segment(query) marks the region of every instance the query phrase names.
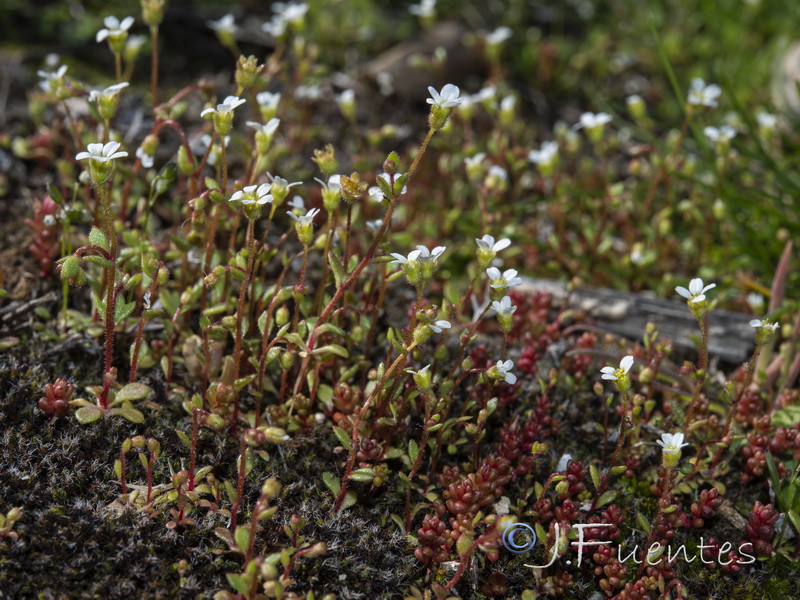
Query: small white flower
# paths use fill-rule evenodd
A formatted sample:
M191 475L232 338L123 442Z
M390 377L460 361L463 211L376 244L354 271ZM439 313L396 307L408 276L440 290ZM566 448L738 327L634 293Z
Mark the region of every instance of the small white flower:
M505 382L511 385L515 384L517 380L516 375L510 372L514 365L513 361L509 360L504 361L500 360L496 363L495 368L500 378L504 379Z
M429 323L427 326L434 332L438 334L442 332L442 330L451 328L452 326L450 322L445 320L438 320L433 323Z
M261 29L268 34L276 38L280 38L285 33L288 23L280 14L275 14L269 22L262 23Z
M619 369L609 366L604 367L600 370L602 374L601 379L606 380L617 381L625 375L627 375L634 362L634 356L628 355L621 359Z
M272 110L276 110L281 98L281 93L273 93L266 91L257 94L256 99L259 106Z
M702 278L695 278L690 281L688 289L681 286L676 287L675 289L678 294L685 298L691 303L701 302L705 300L705 292L717 286L713 283L704 287Z
M767 320L754 319L749 322L750 326L757 329L760 328L773 332L777 330L780 325L776 322L771 322Z
M510 28L502 26L491 32L484 35L484 38L487 44L492 45L498 45L502 43L508 39L512 36L512 32Z
M756 116L757 123L762 129L771 130L775 128L777 124L777 119L776 115L764 112L759 112Z
M79 152L76 156L76 160L91 159L100 162L105 162L119 158L127 157L128 153L124 151L117 151L121 143L114 141L110 141L104 145L101 143L92 143L88 144L88 151Z
M275 3L274 7L276 11L276 16L278 16L287 23L297 23L302 21L308 9L308 4L304 3L284 3Z
M516 103L516 96L506 96L501 100L500 104L500 108L501 112L511 112L515 109Z
M317 178L314 178L324 189L329 190L341 190L341 182L340 184L341 175L337 174L329 176L327 183Z
M626 98L626 104L629 106L633 105L637 105L643 102L643 101L642 97L636 94L632 94Z
M39 84L42 89L47 92L51 91L54 84L60 84L68 68L67 65L61 65L55 72L49 72L42 70L37 71L37 75L44 79Z
M232 36L236 34L238 28L235 23L234 15L229 13L217 20L206 21L207 26L219 34L220 33Z
M494 237L488 234L479 239L477 237L475 240L479 248L495 252L498 252L510 246L511 242L510 240L506 238L495 241Z
M306 211L305 204L303 199L300 195L295 195L292 199L287 205L292 208L303 212Z
M375 232L379 231L381 226L382 226L383 221L380 219L375 219L377 220L368 221L367 220L366 225L370 230Z
M436 260L446 251L446 247L442 246L438 246L430 250L426 247L422 245L417 245L415 249L419 252L418 259L422 262L431 262Z
M498 315L507 316L512 316L517 309L517 305L512 305L510 296L505 296L499 301L493 301L491 305L491 309Z
M258 185L246 186L241 190L234 193L228 201L233 202L239 201L244 205L256 204L261 205L273 202L273 197L269 194L271 186L268 182Z
M347 89L339 94L335 94L335 100L340 106L345 105L352 104L355 100L355 91L351 89Z
M154 156L146 153L143 146L140 146L136 151L135 156L140 160L141 164L145 169L149 169L153 167L154 163Z
M137 54L139 52L147 41L147 37L144 35L131 35L127 39L125 48L126 56L128 53Z
M548 141L543 143L539 150L531 150L528 155L528 160L537 165L549 165L557 155L559 147L558 143L554 141Z
M464 157L464 162L467 169L470 170L480 167L487 155L483 152L478 152L473 157Z
M679 432L675 434L664 433L661 440L657 440L657 444L662 447L664 453L671 454L680 453L683 447L689 446L689 444L683 442L684 438L684 434Z
M101 98L109 100L118 94L123 89L129 86L129 82L123 82L106 87L103 91L94 90L89 93L89 101L96 102Z
M320 100L323 94L319 85L299 85L295 90L294 95L295 99L299 100L308 101L310 102Z
M521 278L517 277L518 272L514 269L509 269L502 273L495 267L489 267L486 271L491 283L490 282L490 287L494 289L502 289L519 286L522 282Z
M321 210L317 208L312 208L303 216L299 217L290 211L286 211L288 215L297 222L303 225L307 226L312 224L314 218Z
M611 115L602 112L600 113L584 112L580 117L579 122L574 127L574 129L578 129L582 128L591 129L603 126L611 121L612 119Z
M421 0L419 4L410 5L408 9L410 14L420 17L427 18L435 16L436 0Z
M699 106L705 106L713 108L718 106L717 101L721 94L721 88L715 84L706 85L703 79L699 78L694 78L692 80L687 100L689 104Z
M390 264L410 265L418 261L420 253L419 249L411 251L406 257L398 253L390 253L396 259L390 262Z
M292 187L302 184L302 181L298 181L290 183L285 179L279 176L274 176L268 172L267 175L270 179L272 181L272 185L277 188L284 188L288 190Z
M506 170L498 165L492 165L489 170L487 175L487 179L494 179L501 182L505 182L508 178L508 174Z
M411 369L406 369L406 372L413 375L422 375L424 376L429 370L431 366L430 364L429 364L424 367L419 370L420 371L415 371Z
M728 125L724 125L719 128L708 126L704 128L704 134L712 141L716 143L726 143L733 139L736 135L736 130L732 127Z
M134 22L134 17L130 16L124 18L121 22L115 16L106 16L103 22L105 27L97 32L96 37L96 42L101 42L110 37L122 34L128 31Z
M748 305L755 311L758 311L763 307L764 303L764 296L756 292L752 292L748 294L746 301L747 300Z
M227 96L222 103L217 105L216 108L205 108L200 114L201 117L211 114L219 114L221 115L231 113L236 108L246 102L245 98L240 98L236 96Z
M203 134L200 138L198 143L193 146L193 151L200 156L204 155L212 143L212 136L208 134ZM211 166L215 166L218 159L217 145L215 145L208 157L208 164ZM230 136L226 135L223 141L227 149L230 141Z
M272 136L275 132L280 124L280 118L271 118L266 124L262 124L258 122L252 121L247 121L246 126L253 129L257 132L261 132L268 136Z
M438 106L442 108L451 108L457 106L461 100L459 97L460 91L458 86L448 83L442 88L441 92L437 92L436 89L431 86L427 87L431 97L427 99L427 103L429 104Z
M472 96L473 101L477 103L481 103L490 100L494 99L497 93L497 86L491 85L481 89L479 92Z
M372 186L368 188L367 193L370 199L374 202L379 203L383 202L385 197L380 187L376 186Z

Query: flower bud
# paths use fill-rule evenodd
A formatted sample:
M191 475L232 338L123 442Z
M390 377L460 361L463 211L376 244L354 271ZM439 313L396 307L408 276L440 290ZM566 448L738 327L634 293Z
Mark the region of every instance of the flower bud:
M314 149L314 156L312 159L318 166L320 168L321 172L329 176L335 174L338 169L338 162L332 144L327 144L324 150Z
M258 61L256 57L252 55L246 58L242 55L240 55L237 63L235 75L235 80L238 86L242 91L250 88L256 83L258 75L264 67L264 65L258 65Z
M294 362L294 355L288 352L286 352L281 355L280 360L281 367L285 370L290 370Z
M151 27L158 27L163 20L165 0L141 0L142 16L144 22Z
M387 157L383 164L383 168L385 173L390 176L395 174L399 171L400 161L399 157L396 152L392 151Z
M274 444L278 444L287 441L289 438L288 434L282 429L277 427L266 427L264 430L264 434L267 441Z
M267 500L271 500L275 498L279 495L282 488L281 484L275 477L267 479L262 486L261 491L261 495L267 499Z
M362 182L358 173L352 173L350 177L342 176L340 180L341 184L341 195L344 200L349 203L363 199L364 195L368 187L368 182Z
M226 426L226 421L220 416L215 414L211 414L206 417L205 423L207 427L215 431L219 431Z

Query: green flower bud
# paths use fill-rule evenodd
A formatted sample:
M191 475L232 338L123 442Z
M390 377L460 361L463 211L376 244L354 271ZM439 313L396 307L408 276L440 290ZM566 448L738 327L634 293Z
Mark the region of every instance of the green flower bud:
M324 150L314 149L314 156L312 159L318 166L321 172L329 176L335 174L338 169L338 162L332 144L327 144Z
M279 495L282 488L281 484L277 479L273 478L269 478L262 486L261 491L261 495L267 499L267 500L271 500L275 498Z
M141 5L143 21L150 27L158 27L163 20L165 0L141 0Z
M256 57L252 55L246 58L242 54L238 60L235 75L235 80L240 90L244 90L248 89L256 83L259 74L263 69L265 65L258 65L258 61Z
M368 187L368 183L360 180L358 173L352 173L350 177L344 176L340 177L341 189L341 195L344 200L349 203L363 199L365 193Z

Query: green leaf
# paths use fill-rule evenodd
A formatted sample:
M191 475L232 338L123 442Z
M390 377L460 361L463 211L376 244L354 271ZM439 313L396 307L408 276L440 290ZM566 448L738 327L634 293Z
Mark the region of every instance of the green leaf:
M106 306L105 301L100 298L96 293L92 292L91 297L93 306L100 315L105 314Z
M383 194L386 198L392 198L393 196L391 187L388 181L382 177L377 177L377 183Z
M775 426L781 426L789 428L793 427L795 424L800 423L800 405L792 405L778 411L772 416L771 421Z
M322 475L323 482L334 495L334 496L338 496L341 490L339 479L332 473L328 472L324 472Z
M344 279L345 275L344 269L341 263L334 253L331 250L328 254L329 261L334 277L336 288L340 288Z
M116 394L116 402L130 402L140 400L148 396L152 391L150 387L141 383L129 383Z
M53 201L59 206L63 206L63 198L57 186L51 183L47 187L48 193Z
M108 252L110 249L109 243L106 236L100 228L93 227L90 232L88 239L90 244L98 246L102 248Z
M317 355L323 355L329 353L337 355L343 358L348 358L349 354L345 348L339 345L335 344L331 344L316 348L312 352L312 354Z
M472 536L471 532L464 532L459 538L456 544L456 550L459 556L464 557L469 550L472 544Z
M331 323L325 323L316 328L317 336L319 336L324 333L332 332L342 337L347 337L345 331L335 325Z
M589 470L590 468L590 474L595 490L599 489L600 485L599 473L595 465L590 465Z
M618 493L614 490L608 490L600 496L598 500L597 507L601 507L612 502L616 497Z
M132 407L128 406L124 407L113 408L108 411L110 415L118 415L134 423L140 424L144 422L144 415L138 410Z
M642 513L637 512L636 517L637 522L640 527L644 532L649 534L651 530L650 522L647 519Z
M103 409L97 406L84 406L76 411L76 419L82 424L88 424L97 421L102 417L104 412Z
M131 302L127 303L121 298L119 298L115 306L114 311L114 320L115 324L118 324L125 320L132 313L135 308L136 304L135 302Z
M232 484L229 481L225 480L224 485L226 492L231 503L236 503L238 499L238 493L236 487Z
M264 331L265 331L268 311L264 310L258 318L257 325L260 333L263 335Z
M170 315L174 315L177 310L180 303L180 298L178 294L167 290L160 290L159 297L166 312Z
M83 261L91 263L99 266L103 268L108 268L113 266L113 262L104 258L100 256L94 255L84 256Z
M250 533L249 526L245 525L241 525L236 528L234 535L234 539L237 546L241 552L245 553L248 547L250 539Z
M412 464L415 463L419 454L419 450L418 445L415 440L409 440L408 453L410 458L412 462Z
M175 430L176 433L181 442L188 448L191 448L192 442L191 444L191 439L189 437L186 433L186 432L179 430Z
M364 467L353 471L350 476L352 480L365 483L370 482L374 479L375 473L373 468L369 467Z
M797 532L800 533L800 516L795 510L790 510L787 514L790 521L794 527Z
M241 595L246 597L250 592L247 578L243 575L235 573L227 573L226 576L230 587L236 590ZM238 534L239 529L237 529Z
M334 426L333 429L341 445L348 451L351 447L351 439L349 435L340 427Z
M220 538L230 545L233 545L234 541L229 529L222 527L218 527L214 529L214 533Z
M357 503L357 495L354 491L350 491L346 493L342 503L341 510L345 510L350 507Z

